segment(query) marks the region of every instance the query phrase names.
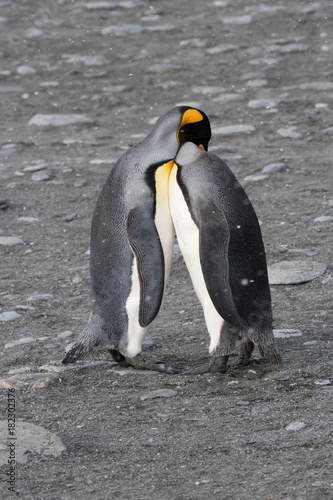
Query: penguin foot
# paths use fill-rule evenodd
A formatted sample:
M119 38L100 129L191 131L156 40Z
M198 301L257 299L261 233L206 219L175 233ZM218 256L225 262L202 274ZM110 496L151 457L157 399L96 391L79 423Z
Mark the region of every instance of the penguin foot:
M130 366L137 369L144 370L156 371L164 373L173 374L180 373L180 370L176 368L166 364L165 362L158 360L152 360L146 359L140 354L139 354L133 358L125 358L122 354L115 350L109 350L110 353L114 360L118 362L120 366L124 367L128 367Z
M235 360L230 363L229 362L229 366L245 366L249 365L252 361L251 357L255 346L253 342L249 340L246 341L241 343L240 348L240 354Z
M182 372L183 375L200 375L208 373L225 373L227 370L227 363L229 358L228 354L224 356L212 357L209 363L200 367L193 367Z

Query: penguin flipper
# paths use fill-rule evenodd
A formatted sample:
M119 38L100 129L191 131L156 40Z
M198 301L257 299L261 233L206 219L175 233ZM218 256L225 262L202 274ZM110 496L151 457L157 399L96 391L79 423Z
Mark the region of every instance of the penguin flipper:
M199 203L198 209L199 229L199 242L200 260L203 274L207 289L211 299L218 313L229 323L234 324L238 322L239 318L233 298L232 292L229 281L229 267L228 254L230 234L227 220L223 212L213 203L205 203Z
M139 322L142 327L148 326L155 318L160 308L164 290L164 285L165 267L163 250L153 218L149 212L139 207L130 210L127 221L127 232L131 248L136 258L140 285L140 293Z

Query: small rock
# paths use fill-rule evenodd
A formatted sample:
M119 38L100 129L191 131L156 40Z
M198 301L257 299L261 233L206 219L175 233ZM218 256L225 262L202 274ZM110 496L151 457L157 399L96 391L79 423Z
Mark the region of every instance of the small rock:
M320 82L321 81L317 82L307 82L300 85L299 88L302 90L306 90L325 91L332 91L333 89L333 82L328 81L324 81Z
M317 380L313 383L317 384L315 385L326 386L331 384L331 380L325 379L323 380Z
M168 389L159 389L161 390L156 390L145 394L139 397L142 400L161 398L169 398L177 396L178 392L174 390Z
M315 217L314 222L329 222L333 221L333 216L321 216L316 218Z
M12 321L21 317L21 314L19 314L13 311L7 311L0 314L0 321L3 322Z
M118 37L130 35L139 34L145 31L145 27L139 25L133 24L127 24L123 25L113 25L104 27L101 31L102 35L111 35L118 36Z
M33 75L37 73L37 71L33 68L29 66L21 65L22 66L18 66L16 70L17 74L21 75L22 76L29 75Z
M282 261L268 267L269 282L271 285L290 284L298 284L310 281L324 274L327 268L325 264L312 261Z
M292 139L298 139L302 138L302 134L298 132L293 128L295 127L290 127L288 128L281 128L277 130L278 135L279 135L282 137Z
M275 108L283 102L281 99L276 99L273 98L269 99L260 99L250 100L248 103L248 107L255 109L265 108L266 109Z
M6 350L8 348L15 347L19 345L22 345L36 342L36 339L31 337L28 337L13 341L6 344L5 345Z
M83 64L86 66L104 66L110 64L110 61L107 59L102 55L94 55L90 56L86 55L86 56L78 54L65 54L61 57L66 60L67 63L78 64Z
M32 174L31 179L36 182L40 182L49 180L50 178L50 177L49 173L45 170L40 170L42 171L38 171Z
M250 15L244 15L242 16L237 16L223 17L222 20L223 24L229 25L230 24L236 24L238 25L249 24L253 21L253 17Z
M84 7L88 10L101 10L115 9L117 6L118 5L114 2L110 1L95 1L91 2L83 3Z
M244 182L257 182L268 178L270 177L266 174L252 174L254 175L249 175L244 178Z
M269 173L284 170L286 167L287 166L283 163L273 163L264 167L262 170L263 173Z
M213 134L227 136L231 136L241 134L248 134L255 131L256 130L254 126L240 124L242 125L233 125L217 127L213 129Z
M39 219L34 217L20 217L16 220L19 222L23 222L29 224L35 222L39 222Z
M27 463L32 454L37 454L45 456L50 456L59 457L66 449L59 437L48 430L42 427L29 422L25 422L21 419L16 421L15 434L16 441L15 452L15 459L17 463ZM3 419L0 423L0 434L1 438L0 457L0 465L4 465L8 463L8 450L7 446L8 428L8 421Z
M44 170L46 167L46 162L43 160L35 160L31 162L31 164L24 167L23 172L36 172L42 170Z
M60 333L57 336L57 338L62 339L66 339L73 336L74 335L73 332L69 331L64 331Z
M25 37L28 38L35 38L42 37L44 34L43 30L36 28L31 27L33 28L28 28L25 32Z
M44 114L38 113L32 117L28 123L29 126L33 125L43 127L57 127L78 124L87 124L92 123L92 120L84 115L78 114Z
M1 237L0 238L0 245L9 246L13 246L21 244L24 244L24 241L21 239L17 237L13 236L3 236Z
M304 342L303 345L306 346L312 346L317 344L317 341L307 341L309 342Z
M288 431L298 431L306 427L306 424L303 422L299 421L295 421L287 425L285 428Z
M261 407L256 407L252 408L251 412L254 413L258 414L262 413L266 413L270 411L270 408L266 406L259 406Z
M28 302L45 301L47 301L53 299L53 295L51 294L37 294L35 295L29 296L27 299Z
M300 330L294 329L283 329L275 330L274 328L273 333L275 338L290 338L302 336L302 332Z
M237 50L239 49L239 46L230 44L221 44L207 49L207 53L211 55L225 53Z

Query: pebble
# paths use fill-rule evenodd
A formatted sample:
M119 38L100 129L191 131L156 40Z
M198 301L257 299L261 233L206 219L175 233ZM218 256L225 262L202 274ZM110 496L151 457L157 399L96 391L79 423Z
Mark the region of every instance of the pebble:
M253 413L257 413L255 414L262 413L266 413L270 411L270 408L266 406L261 406L263 407L253 407L251 411Z
M36 28L28 28L25 32L24 34L26 38L36 38L41 37L44 35L44 31L40 29Z
M281 128L277 130L278 135L279 135L282 137L292 139L298 139L302 138L302 134L301 133L296 131L295 128L296 127L290 127L286 128Z
M9 246L13 246L17 245L24 244L24 241L21 239L17 237L13 236L1 236L0 239L0 245Z
M254 126L250 125L246 125L240 124L242 125L236 125L222 126L213 128L213 132L212 133L216 135L229 136L237 135L242 134L248 134L255 131L256 129Z
M309 342L304 342L303 345L306 346L312 346L317 344L317 341L307 341Z
M58 365L46 364L40 367L39 366L39 371L42 371L56 373L60 373L64 371L66 371L67 368L63 365Z
M26 463L33 458L35 454L47 456L59 457L66 449L60 438L48 430L42 427L29 422L19 419L15 428L15 436L16 440L15 453L15 461L22 464ZM0 465L8 464L8 450L7 445L8 437L8 421L3 419L0 423L0 434L1 438L0 455Z
M29 224L35 222L39 222L39 219L34 217L20 217L16 220L19 222L23 222Z
M174 397L178 395L178 392L174 390L168 389L159 389L161 390L156 390L145 394L139 397L142 400L161 398L170 398Z
M54 127L78 124L85 124L92 123L92 120L84 115L80 114L44 114L38 113L32 117L28 123L29 126L33 125L43 127Z
M211 55L225 53L237 50L239 49L239 46L230 44L221 44L207 49L206 52Z
M333 216L321 216L316 218L315 217L314 222L328 222L333 221Z
M230 25L235 24L240 25L249 24L253 21L253 17L250 15L244 15L240 16L231 16L223 17L222 20L223 24Z
M120 37L129 35L138 34L139 34L145 31L145 27L133 24L127 24L125 25L112 25L104 27L101 31L102 35L112 35Z
M266 86L268 82L267 79L252 79L254 80L249 80L246 84L246 86L253 88L258 88Z
M299 88L302 90L306 90L325 91L332 91L333 89L333 82L328 81L324 81L320 82L321 81L317 82L307 82L300 85Z
M36 182L46 181L50 179L50 177L49 173L45 170L41 170L32 174L31 179Z
M13 311L6 311L2 313L0 313L0 322L6 322L15 320L21 317L21 314L17 313Z
M300 330L296 329L274 329L273 332L275 338L290 338L302 336L302 332Z
M255 109L263 108L268 109L275 108L283 102L283 100L281 99L273 98L269 98L267 99L260 99L250 100L248 103L248 107Z
M29 296L27 299L28 302L45 301L47 301L53 299L53 295L51 294L37 294L35 295Z
M306 424L303 422L299 421L295 421L287 425L285 428L288 431L298 431L306 427Z
M244 182L257 182L268 178L270 177L266 174L252 174L254 175L249 175L244 178Z
M66 339L73 336L74 335L73 332L69 331L64 331L60 333L57 336L57 338L62 339Z
M37 72L35 69L29 66L21 65L22 66L18 66L16 70L17 74L22 75L20 76L33 75L37 73Z
M263 173L270 173L280 171L285 169L286 167L287 166L283 163L273 163L264 167L262 170Z
M30 164L23 168L23 172L36 172L42 170L44 170L46 167L46 162L43 160L33 160Z
M8 348L15 347L19 345L22 345L36 342L36 339L31 337L26 337L21 339L7 343L4 347L7 349Z
M327 268L326 264L310 261L282 261L268 267L269 282L271 285L288 284L298 284L310 281L324 274Z
M317 384L315 385L326 386L331 384L331 380L327 379L323 379L321 380L317 380L313 383Z
M107 59L102 55L98 55L86 56L78 54L65 54L61 57L66 60L67 63L78 64L82 63L86 66L104 66L110 64L110 61Z

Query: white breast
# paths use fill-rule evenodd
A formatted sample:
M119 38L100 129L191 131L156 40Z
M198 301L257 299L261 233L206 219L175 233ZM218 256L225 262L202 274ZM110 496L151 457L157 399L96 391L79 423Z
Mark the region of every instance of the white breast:
M199 230L192 218L182 191L177 182L177 172L178 168L176 163L171 172L169 182L169 202L171 215L177 236L179 246L183 256L195 290L203 308L207 327L211 339L209 350L211 354L215 350L219 343L223 319L218 313L210 298L204 279L200 262L199 247Z

